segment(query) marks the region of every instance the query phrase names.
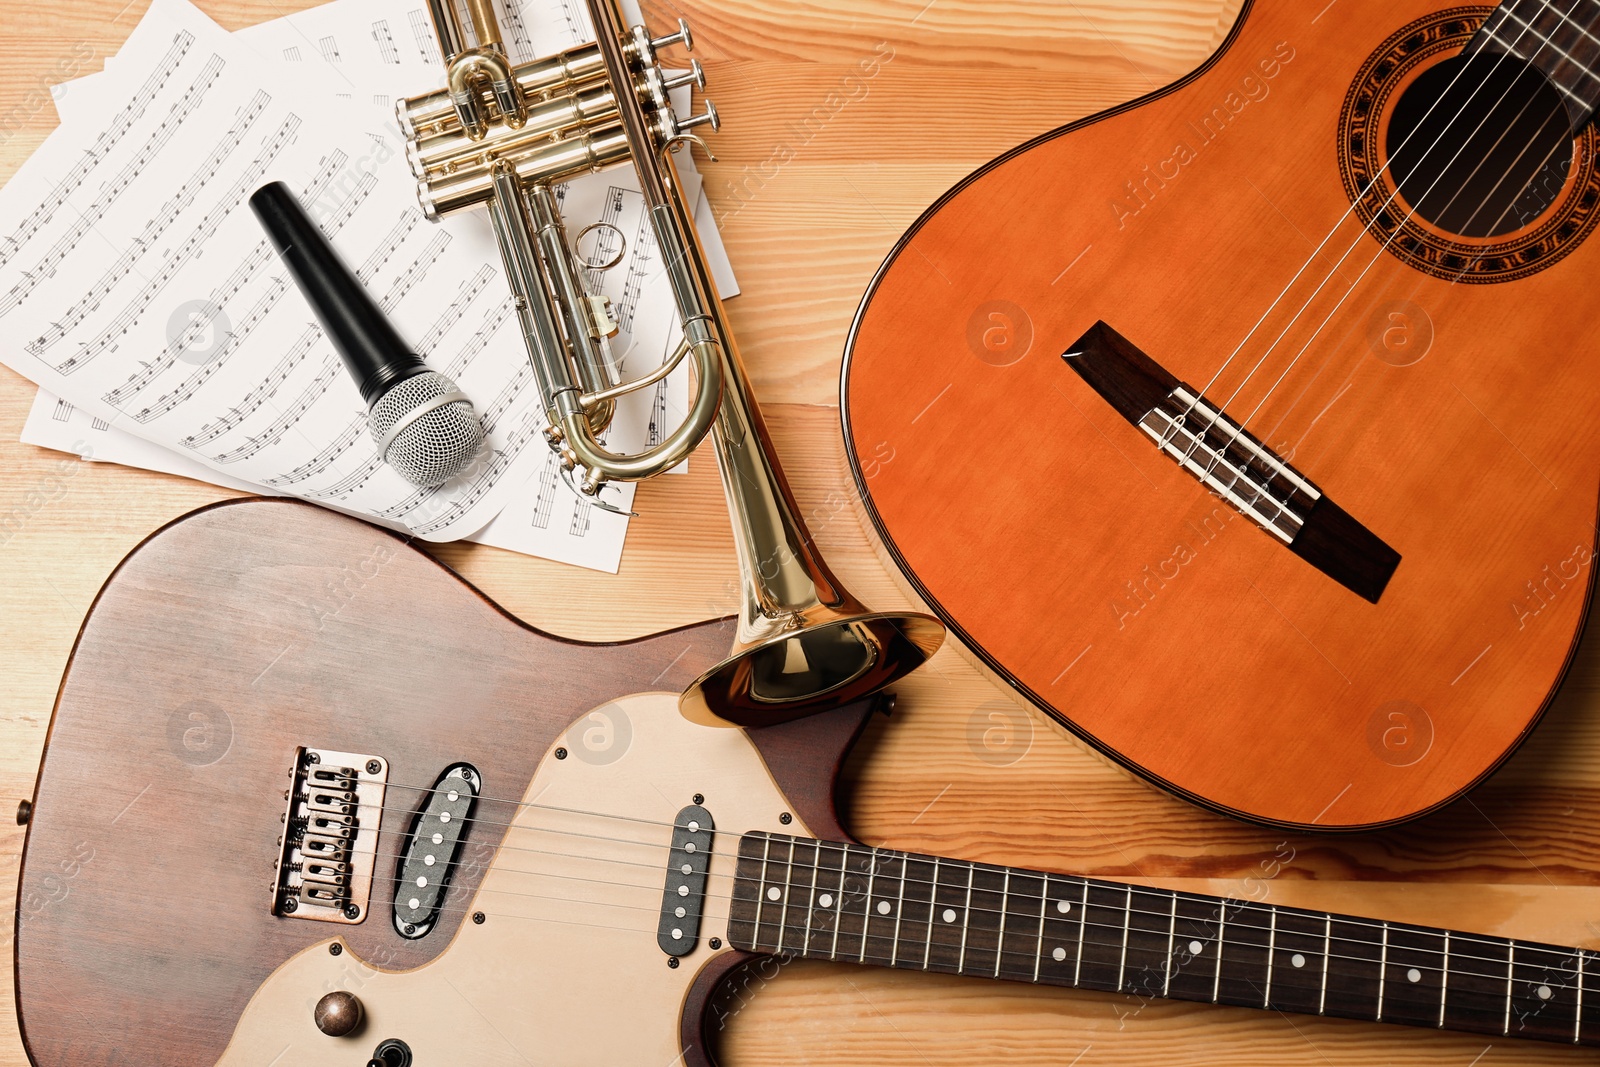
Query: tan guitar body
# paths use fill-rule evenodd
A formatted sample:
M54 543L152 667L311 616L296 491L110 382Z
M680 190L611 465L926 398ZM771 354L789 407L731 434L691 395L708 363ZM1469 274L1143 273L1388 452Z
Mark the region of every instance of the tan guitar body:
M403 1039L421 1064L453 1062L514 1065L541 1063L569 1065L672 1064L684 1053L680 1024L700 975L726 972L727 899L735 857L713 851L710 912L701 937L720 939L722 950L701 949L671 969L654 936L666 872L662 862L674 817L701 790L722 831L781 830L787 802L744 732L691 725L678 712L676 694L633 695L604 706L591 729L607 729L625 721L631 739L619 757L605 764L547 754L475 897L454 906L485 915L483 924L464 923L446 952L417 970L392 971L349 950L332 955L329 942L309 946L273 974L251 1000L220 1063L224 1067L264 1067L275 1063L357 1062L385 1036ZM367 1014L360 1033L331 1039L313 1025L317 998L334 989L357 993Z
M1565 671L1589 599L1600 471L1600 421L1593 415L1600 328L1592 296L1599 271L1593 125L1576 138L1567 182L1523 228L1491 241L1450 243L1416 219L1391 247L1367 229L1347 189L1350 107L1391 110L1407 85L1460 49L1459 38L1424 57L1397 33L1414 24L1448 36L1437 0L1344 0L1335 6L1264 0L1247 7L1226 47L1196 75L1133 104L1045 136L992 163L945 196L903 239L869 290L852 334L843 383L844 418L859 482L886 545L919 592L987 666L1094 746L1164 787L1230 814L1297 827L1352 829L1402 821L1456 798L1503 761L1535 723ZM1401 557L1376 604L1337 584L1202 487L1061 358L1099 320L1108 324L1173 375L1214 399ZM1488 257L1500 273L1458 280L1396 252L1415 245L1423 256ZM1360 90L1388 39L1402 71L1368 98ZM1453 8L1458 26L1481 23L1490 7Z

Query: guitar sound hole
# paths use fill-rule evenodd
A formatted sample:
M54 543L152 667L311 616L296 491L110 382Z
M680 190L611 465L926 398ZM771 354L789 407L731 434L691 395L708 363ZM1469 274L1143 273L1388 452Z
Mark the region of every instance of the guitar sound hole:
M1453 58L1426 70L1403 92L1396 105L1385 139L1391 174L1408 206L1420 217L1445 232L1472 238L1493 238L1527 226L1554 204L1573 161L1573 135L1560 93L1538 71L1508 55L1481 53L1469 59Z

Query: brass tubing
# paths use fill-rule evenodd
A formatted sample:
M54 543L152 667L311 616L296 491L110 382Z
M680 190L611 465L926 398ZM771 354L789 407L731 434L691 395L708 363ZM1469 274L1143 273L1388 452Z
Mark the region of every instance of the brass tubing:
M569 91L605 82L605 69L595 44L591 42L547 58L522 64L514 68L513 73L526 99L535 99L551 93ZM409 136L427 137L461 132L450 94L447 90L438 90L400 101L397 107L397 117L403 133Z
M542 142L540 147L518 154L501 157L525 183L546 182L555 183L628 161L627 139L617 127L609 125L559 142ZM437 218L461 209L485 203L492 198L492 179L487 166L475 165L470 169L439 179L419 181L419 197L427 217Z
M407 154L415 177L445 177L469 166L491 153L498 157L526 153L551 142L551 134L562 134L586 126L594 128L613 119L616 114L615 100L609 88L601 87L584 93L563 95L528 108L524 124L518 129L495 123L483 140L471 140L458 127L448 134L408 141Z

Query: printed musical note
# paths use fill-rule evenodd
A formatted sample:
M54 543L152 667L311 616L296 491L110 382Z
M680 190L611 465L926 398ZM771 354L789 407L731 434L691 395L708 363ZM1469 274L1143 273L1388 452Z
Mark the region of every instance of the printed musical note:
M390 64L399 64L401 60L386 19L380 19L372 23L371 31L373 39L378 45L382 63Z

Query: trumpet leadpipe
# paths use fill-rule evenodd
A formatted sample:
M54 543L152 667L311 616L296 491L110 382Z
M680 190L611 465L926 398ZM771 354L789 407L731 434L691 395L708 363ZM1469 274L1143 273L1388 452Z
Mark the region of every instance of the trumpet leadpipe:
M558 183L588 172L597 171L626 161L629 157L628 139L618 123L608 123L592 129L585 128L561 140L538 139L536 144L524 145L516 152L497 148L492 161L476 160L451 174L425 177L418 182L419 199L427 218L435 219L462 209L486 203L493 197L493 161L504 161L524 183Z

